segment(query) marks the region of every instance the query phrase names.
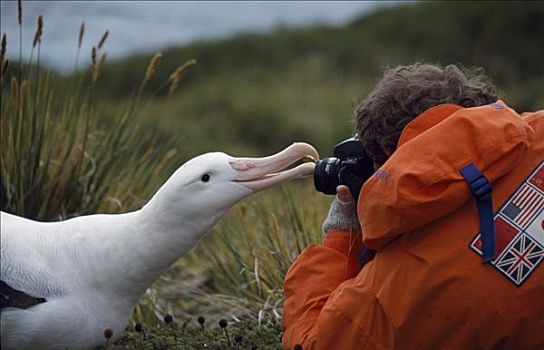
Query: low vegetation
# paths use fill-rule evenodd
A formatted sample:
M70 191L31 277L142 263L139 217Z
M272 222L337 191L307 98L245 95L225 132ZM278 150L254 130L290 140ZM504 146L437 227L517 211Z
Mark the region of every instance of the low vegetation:
M221 318L214 326L204 317L200 316L195 319L187 318L178 320L168 313L161 323L150 329L137 322L134 327L128 328L120 339L112 343L113 333L111 329L104 329L104 344L98 349L132 349L136 350L145 349L214 349L218 350L227 349L237 350L244 349L281 349L281 324L275 320L267 321L260 324L244 321L233 323Z
M0 129L2 133L0 205L3 210L33 219L52 220L99 212L117 212L140 206L151 194L159 179L172 170L172 162L179 159L169 140L159 140L157 132L142 127L139 115L147 100L142 95L142 90L153 74L158 56L153 57L140 83L129 100L124 103L124 108L114 120L105 120L100 117L103 105L96 96L97 84L107 56L99 51L107 36L107 32L97 46L92 49L92 64L85 75L75 77L61 89L55 74L42 68L40 64L40 54L43 19L40 15L32 51L27 65L14 63L5 56L7 41L6 35L2 36L2 84ZM80 48L84 33L83 25L80 31ZM172 83L181 74L176 70Z

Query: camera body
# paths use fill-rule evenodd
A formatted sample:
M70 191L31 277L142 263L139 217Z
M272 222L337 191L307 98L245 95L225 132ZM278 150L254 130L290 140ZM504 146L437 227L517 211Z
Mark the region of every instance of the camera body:
M334 146L333 153L333 157L321 159L317 162L314 171L314 184L317 191L331 195L336 194L336 187L340 185L345 185L349 187L352 194L356 200L362 185L374 172L373 162L368 156L362 146L361 142L354 138L350 138L341 142Z

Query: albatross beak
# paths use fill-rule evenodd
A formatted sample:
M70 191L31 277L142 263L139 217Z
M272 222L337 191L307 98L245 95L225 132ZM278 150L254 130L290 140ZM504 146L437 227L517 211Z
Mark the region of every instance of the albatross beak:
M237 171L239 175L235 179L236 182L255 192L262 190L292 179L312 175L314 171L315 163L320 158L314 147L306 143L294 143L282 151L274 155L262 158L233 158L229 163L233 169ZM308 158L314 162L304 163L294 168L283 171L281 171L296 162L305 158Z

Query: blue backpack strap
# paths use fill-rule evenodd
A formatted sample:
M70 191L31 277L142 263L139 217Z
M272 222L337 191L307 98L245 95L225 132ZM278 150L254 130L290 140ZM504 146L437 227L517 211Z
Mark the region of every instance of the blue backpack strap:
M359 265L363 268L366 264L374 259L376 252L376 251L369 248L365 245L364 245L359 257Z
M494 228L494 222L492 200L492 186L488 179L482 174L475 164L472 163L459 170L468 184L472 193L475 197L476 201L480 224L480 230L482 245L482 259L485 264L495 259L496 255L496 240Z

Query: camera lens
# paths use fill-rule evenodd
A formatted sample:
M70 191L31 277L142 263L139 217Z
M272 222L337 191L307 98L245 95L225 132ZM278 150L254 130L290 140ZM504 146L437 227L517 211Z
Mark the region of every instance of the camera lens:
M338 158L330 157L332 158L325 158L321 160L316 164L314 172L314 185L317 191L327 194L331 195L336 194L336 188L339 184L339 174L341 162Z

